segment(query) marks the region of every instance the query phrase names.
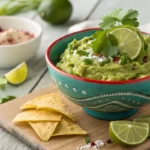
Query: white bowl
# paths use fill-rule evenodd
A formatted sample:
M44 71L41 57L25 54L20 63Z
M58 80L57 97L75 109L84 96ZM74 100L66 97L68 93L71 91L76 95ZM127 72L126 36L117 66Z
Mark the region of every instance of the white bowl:
M15 17L3 16L5 17L0 17L0 27L4 28L11 28L20 30L27 31L34 34L34 38L26 42L18 44L10 45L0 45L0 68L8 68L13 67L21 63L21 62L30 60L36 53L40 45L42 30L40 26L35 21L28 19L20 17Z

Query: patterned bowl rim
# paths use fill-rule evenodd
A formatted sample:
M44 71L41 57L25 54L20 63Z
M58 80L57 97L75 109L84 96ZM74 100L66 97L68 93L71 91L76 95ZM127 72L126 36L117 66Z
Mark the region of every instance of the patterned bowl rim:
M81 80L85 82L88 82L100 84L127 84L141 82L146 80L150 80L150 76L149 76L142 78L132 80L128 80L114 81L109 81L97 80L91 79L80 77L66 73L59 69L54 65L50 59L49 55L51 50L53 46L63 39L78 33L89 31L94 30L98 30L101 28L89 28L91 29L87 29L71 33L72 34L68 34L64 36L63 36L56 40L51 44L50 45L47 49L45 55L45 57L47 64L57 72L61 74L70 78L72 78L76 80ZM150 33L143 32L141 33L146 34L150 35Z

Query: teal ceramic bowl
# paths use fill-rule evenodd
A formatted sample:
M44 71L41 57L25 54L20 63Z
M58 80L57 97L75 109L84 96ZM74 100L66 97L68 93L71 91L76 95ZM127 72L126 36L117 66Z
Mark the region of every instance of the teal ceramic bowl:
M107 81L95 80L83 78L68 74L56 68L56 64L59 60L60 56L66 48L69 42L76 38L78 40L83 38L83 37L92 35L97 29L89 29L85 30L71 34L69 34L59 39L49 46L46 53L46 60L49 72L52 79L55 83L59 89L70 101L83 107L83 110L88 114L96 118L108 120L117 120L127 118L134 114L138 109L138 108L150 103L150 76L144 78L132 80L122 81Z

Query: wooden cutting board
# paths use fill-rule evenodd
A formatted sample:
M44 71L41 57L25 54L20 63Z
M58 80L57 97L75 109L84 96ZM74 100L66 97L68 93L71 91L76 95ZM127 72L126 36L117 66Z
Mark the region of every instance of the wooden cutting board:
M7 130L8 131L28 145L32 148L36 150L77 150L77 147L84 145L85 145L85 136L64 136L54 137L48 142L42 142L37 136L28 124L24 123L18 125L14 125L11 121L16 115L16 114L20 112L19 107L27 101L32 99L38 96L43 95L49 93L55 92L59 93L59 91L53 84L51 87L44 89L40 91L34 92L24 97L8 102L4 104L0 105L0 126ZM68 109L72 111L76 116L78 122L82 128L88 132L92 140L102 140L105 142L105 146L101 147L100 146L100 150L148 150L149 147L150 149L150 140L148 139L147 141L140 145L135 147L130 147L130 148L117 145L113 143L111 144L107 144L106 142L109 138L108 128L109 126L109 121L99 120L87 115L82 109L82 108L74 104L68 100L63 96L62 97L63 102L67 105ZM133 117L140 115L146 114L150 114L150 108L149 110L150 105L149 105L142 107Z

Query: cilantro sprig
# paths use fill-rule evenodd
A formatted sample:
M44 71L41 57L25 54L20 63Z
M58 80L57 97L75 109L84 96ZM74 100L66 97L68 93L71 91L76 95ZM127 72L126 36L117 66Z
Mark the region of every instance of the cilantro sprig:
M116 9L110 13L109 13L105 15L101 18L102 22L100 23L100 27L104 30L106 30L116 25L129 25L133 26L138 27L139 23L137 19L137 18L139 14L137 10L130 9L127 11L125 11L120 8Z
M88 136L86 136L85 139L86 144L88 144L92 142L91 138Z
M125 11L120 8L118 9L116 9L110 13L107 14L102 17L100 25L101 30L98 30L93 36L94 39L92 43L92 48L94 53L98 53L98 54L102 53L104 56L109 57L115 56L119 52L118 47L118 42L115 36L110 33L110 29L115 26L129 25L131 26L138 27L139 23L137 19L139 13L136 10L130 9L126 11Z
M92 43L92 48L95 54L96 53L102 53L107 57L116 55L118 52L118 46L117 48L118 42L114 35L107 33L106 31L100 30L101 31L97 31L93 36L95 39Z

